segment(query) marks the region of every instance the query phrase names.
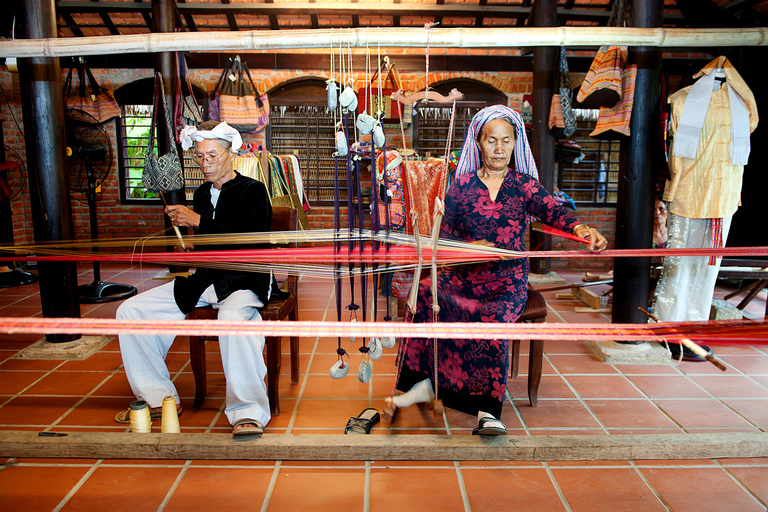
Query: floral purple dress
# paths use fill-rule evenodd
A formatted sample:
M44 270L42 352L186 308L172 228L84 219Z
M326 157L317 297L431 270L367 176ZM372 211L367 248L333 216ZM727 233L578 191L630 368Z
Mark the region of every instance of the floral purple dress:
M537 180L527 175L509 170L493 202L484 183L473 173L462 175L448 190L445 201L445 214L441 229L443 237L467 241L486 240L501 248L518 251L525 251L526 216L531 215L552 226L571 233L579 221L548 193ZM522 258L453 267L441 270L438 275L440 322L515 322L524 310L527 296L528 259ZM474 415L481 410L500 418L508 374L508 340L440 339L438 343L438 394L445 406ZM401 344L397 359L401 367L396 388L406 392L416 383L428 378L434 383L434 339L410 338ZM413 322L432 322L432 300L429 277L420 281L418 306Z

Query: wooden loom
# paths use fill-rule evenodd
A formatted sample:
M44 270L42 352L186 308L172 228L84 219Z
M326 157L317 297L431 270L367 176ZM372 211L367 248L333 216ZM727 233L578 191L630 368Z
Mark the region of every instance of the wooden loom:
M333 460L561 460L688 459L742 457L768 457L768 433L735 433L591 436L506 436L489 439L478 436L399 435L395 436L296 435L267 435L258 439L233 439L229 434L147 434L70 432L59 437L52 433L42 436L35 432L2 431L0 435L0 457L60 457L168 459ZM423 47L427 35L411 29L388 29L385 34L363 29L352 29L344 35L315 30L275 34L263 31L157 34L79 38L75 41L64 39L17 40L0 41L0 57L43 57L200 50L271 50L289 48L323 48L344 43L361 48L371 44L393 47ZM697 29L575 27L484 29L448 29L432 32L432 47L460 48L526 46L590 46L616 43L660 47L701 46L760 46L766 44L767 28L737 29Z

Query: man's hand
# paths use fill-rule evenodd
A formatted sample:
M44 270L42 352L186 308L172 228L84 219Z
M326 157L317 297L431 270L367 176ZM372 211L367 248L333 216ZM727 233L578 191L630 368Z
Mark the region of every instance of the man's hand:
M574 234L578 237L586 239L590 241L590 251L597 252L603 251L607 246L607 241L598 231L583 224L578 224L574 230Z
M164 210L165 214L170 218L172 225L179 227L191 227L195 228L199 227L201 216L185 206L181 205L169 205Z

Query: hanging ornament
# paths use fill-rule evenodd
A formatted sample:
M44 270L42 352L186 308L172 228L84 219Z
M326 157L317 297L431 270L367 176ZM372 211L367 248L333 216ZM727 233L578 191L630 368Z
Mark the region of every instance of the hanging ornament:
M365 135L369 134L373 131L376 121L374 117L368 114L365 111L357 117L356 126L361 133Z
M354 111L357 107L358 103L357 96L353 88L352 87L353 79L349 79L348 84L344 88L342 92L339 97L339 103L343 109L346 109L350 111Z
M332 78L326 81L327 85L326 90L327 88L328 108L331 110L335 110L337 107L338 87L334 79Z
M385 145L385 138L383 130L381 123L377 121L373 130L372 135L372 140L376 147L381 148Z
M368 343L368 355L371 360L375 361L381 358L383 354L382 345L378 338L372 337Z
M343 358L348 355L346 351L342 348L338 348L337 352L339 359L331 368L329 372L330 376L335 379L338 379L346 376L349 370L349 365L344 362Z
M382 347L386 349L390 349L394 347L396 343L396 339L394 337L390 336L380 337L380 343Z
M338 156L343 157L348 154L348 148L347 139L340 122L336 126L337 131L335 136L336 144L336 148Z

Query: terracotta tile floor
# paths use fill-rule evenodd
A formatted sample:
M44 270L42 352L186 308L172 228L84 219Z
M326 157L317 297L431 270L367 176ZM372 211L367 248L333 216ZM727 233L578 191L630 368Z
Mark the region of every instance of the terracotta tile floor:
M768 458L710 460L543 462L451 462L331 461L327 462L169 461L60 459L0 459L0 511L87 510L271 510L453 511L484 510L565 511L765 511L768 500ZM582 342L545 342L544 372L537 409L528 404L526 386L527 344L523 342L520 379L510 380L503 418L513 435L586 434L596 435L702 432L765 432L768 428L768 348L753 346L714 347L729 369L723 374L707 363L685 363L670 366L608 365L600 362ZM115 340L85 361L42 361L15 359L14 354L40 337L0 334L0 430L127 431L111 420L131 399ZM282 414L270 421L265 433L319 434L341 433L348 418L370 405L381 407L383 398L391 393L395 373L393 349L375 364L372 382L363 385L352 376L332 381L326 373L335 359L336 339L302 339L300 382L291 386L287 354L280 383ZM201 411L191 411L194 388L186 338L178 338L167 360L186 409L181 421L183 432L230 432L223 411L225 388L216 342L208 343L208 396ZM440 418L414 407L402 411L393 425L376 425L372 434L423 433L469 435L476 419L449 409ZM300 283L300 319L308 320L336 319L335 302L330 282L303 278ZM0 290L0 316L40 316L38 285ZM546 291L550 322L610 322L610 314L573 312L578 303ZM137 285L141 290L163 283L153 278L159 267L102 266L103 280ZM82 306L82 317L113 318L117 303ZM765 290L745 310L749 317L762 318L766 299ZM580 271L559 271L570 282L580 281ZM90 269L82 268L81 282L90 282ZM379 300L379 319L385 315L385 301ZM718 298L731 290L717 288ZM344 343L354 354L354 344Z

